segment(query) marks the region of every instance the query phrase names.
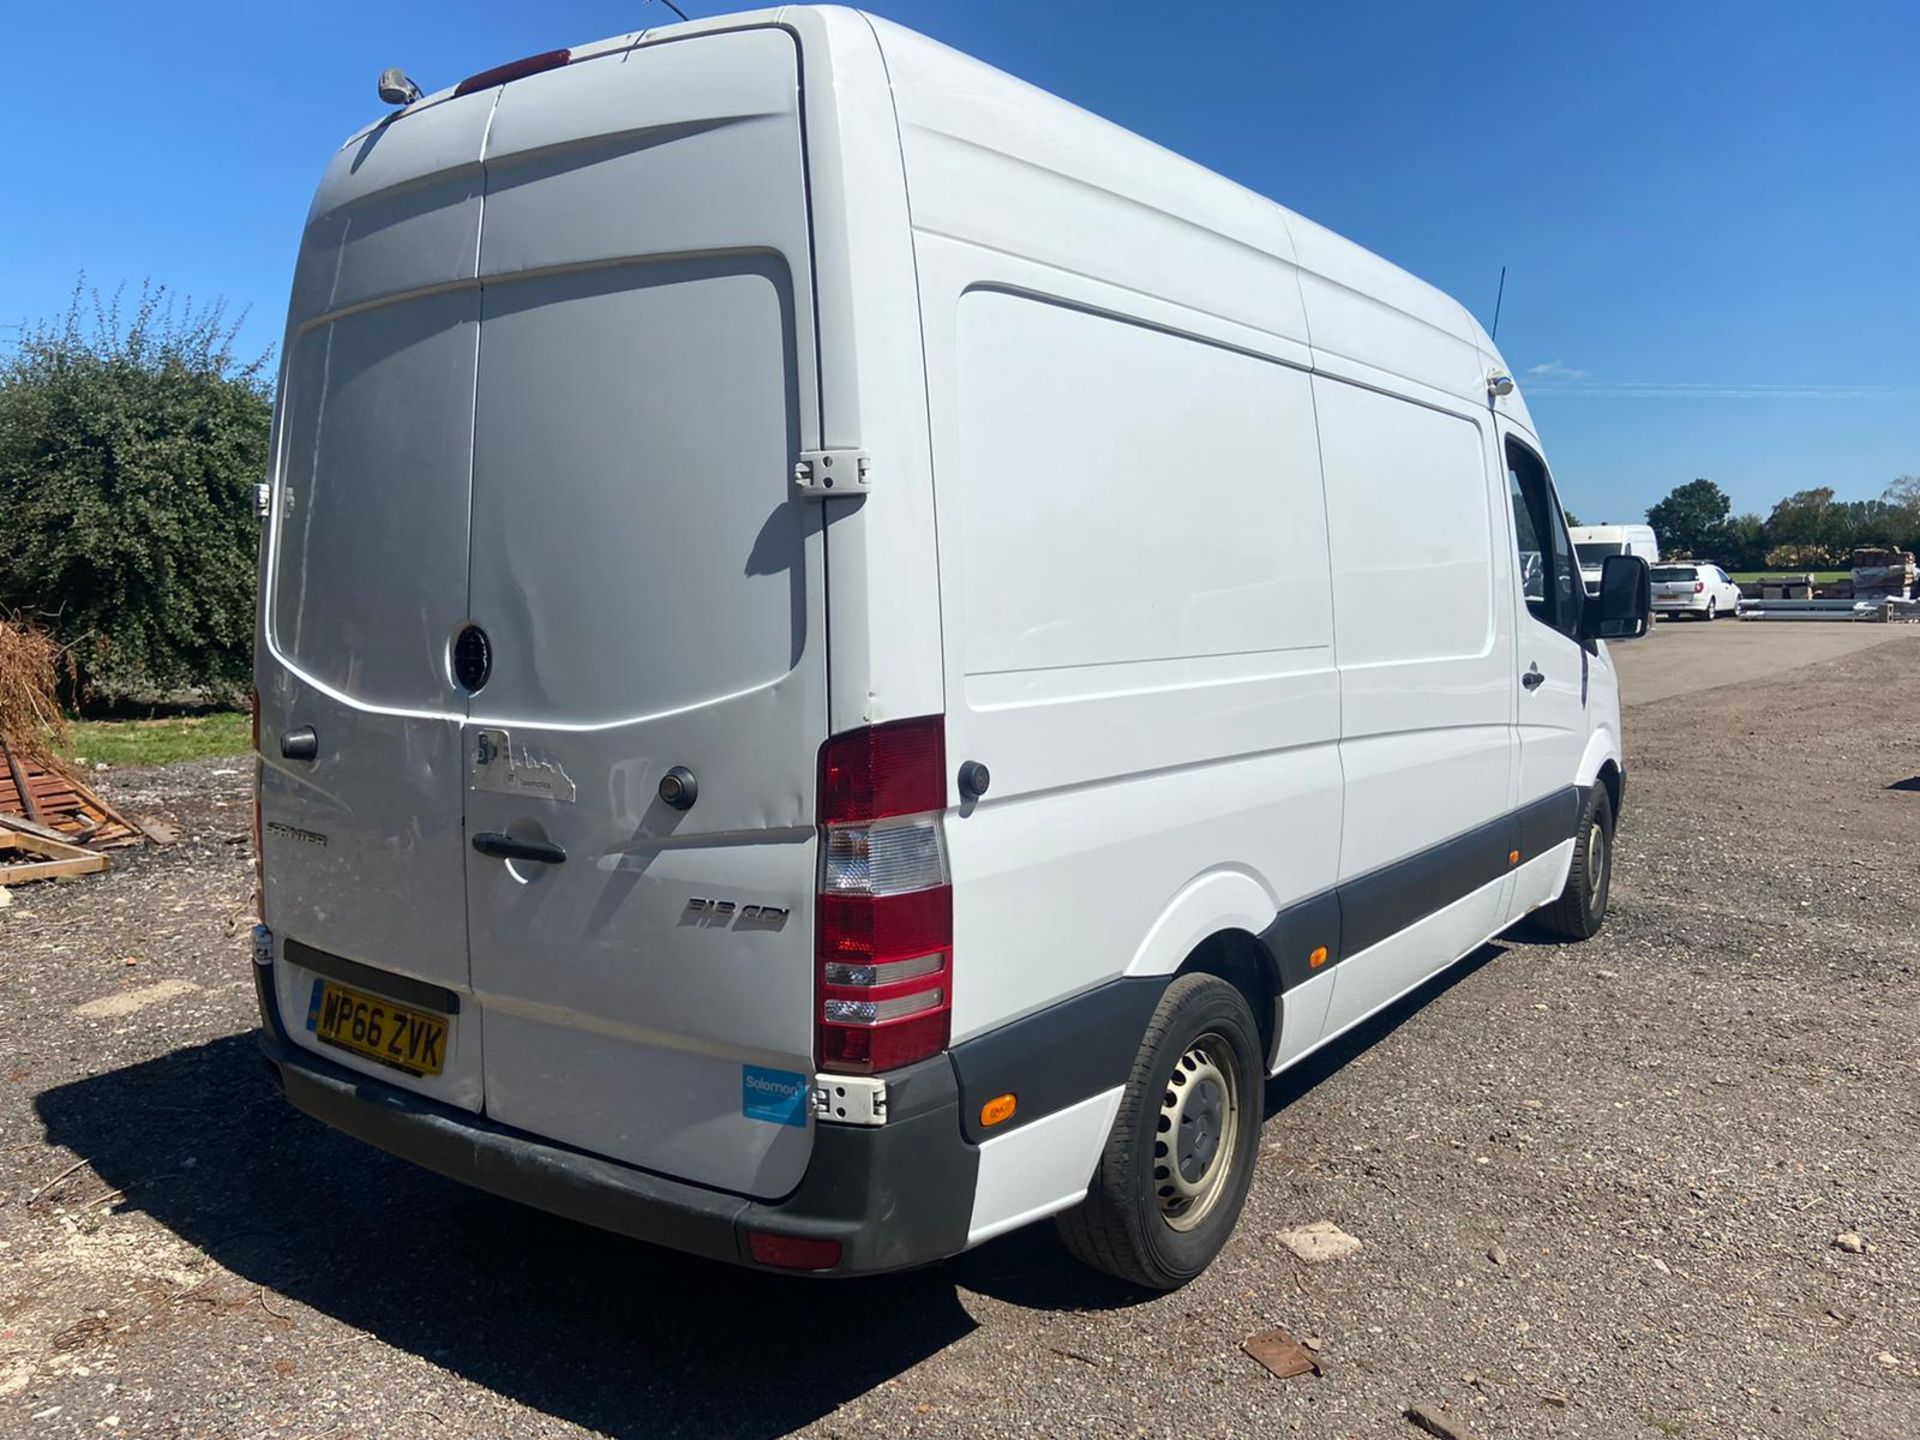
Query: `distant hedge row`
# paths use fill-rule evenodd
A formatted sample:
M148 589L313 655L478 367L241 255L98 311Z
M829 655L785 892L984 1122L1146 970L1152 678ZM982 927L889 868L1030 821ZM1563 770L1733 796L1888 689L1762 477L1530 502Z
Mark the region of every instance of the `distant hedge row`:
M1831 486L1801 490L1778 501L1765 519L1756 514L1733 515L1729 498L1713 480L1699 478L1678 486L1645 513L1665 555L1715 561L1731 570L1847 568L1854 547L1920 548L1920 476L1902 475L1892 480L1878 500L1840 501Z
M258 531L252 487L266 475L272 389L264 358L241 362L232 351L235 331L218 304L198 310L159 287L144 286L131 310L78 287L63 319L28 327L0 364L0 608L48 628L64 648L69 678L81 700L164 700L189 692L224 701L243 696L250 678Z

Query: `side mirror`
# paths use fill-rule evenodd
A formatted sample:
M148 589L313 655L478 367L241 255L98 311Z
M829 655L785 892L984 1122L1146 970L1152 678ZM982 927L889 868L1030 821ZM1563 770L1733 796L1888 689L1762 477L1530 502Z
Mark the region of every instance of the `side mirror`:
M1651 613L1651 586L1649 565L1642 557L1628 555L1611 555L1604 560L1598 595L1590 598L1581 615L1582 640L1639 638L1648 632Z

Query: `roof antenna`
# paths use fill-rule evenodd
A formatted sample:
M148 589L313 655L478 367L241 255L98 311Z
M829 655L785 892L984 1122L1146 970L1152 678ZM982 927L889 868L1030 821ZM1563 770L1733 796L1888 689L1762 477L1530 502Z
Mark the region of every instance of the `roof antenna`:
M683 22L689 21L690 17L672 0L661 0L661 2Z
M1508 268L1503 264L1501 269L1495 309L1491 330L1489 336L1490 340L1497 340L1497 333L1504 292L1504 284Z

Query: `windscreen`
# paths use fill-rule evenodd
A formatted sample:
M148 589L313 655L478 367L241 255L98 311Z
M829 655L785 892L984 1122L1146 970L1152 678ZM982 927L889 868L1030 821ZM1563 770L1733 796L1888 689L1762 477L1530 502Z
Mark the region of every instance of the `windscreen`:
M1651 569L1650 577L1653 582L1693 582L1696 577L1695 567L1689 566L1656 566Z
M1583 567L1594 568L1601 567L1606 557L1628 553L1623 543L1611 542L1576 543L1575 548L1580 563Z

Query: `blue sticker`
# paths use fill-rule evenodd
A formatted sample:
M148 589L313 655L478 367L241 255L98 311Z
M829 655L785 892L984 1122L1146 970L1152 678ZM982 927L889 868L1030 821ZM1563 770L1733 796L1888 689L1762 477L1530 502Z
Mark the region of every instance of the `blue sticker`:
M810 1089L807 1077L801 1074L748 1065L742 1071L742 1113L746 1118L791 1126L804 1126L807 1122Z
M315 978L310 998L310 1002L306 1020L306 1028L311 1032L317 1032L317 1022L321 1006L324 984L323 980Z

